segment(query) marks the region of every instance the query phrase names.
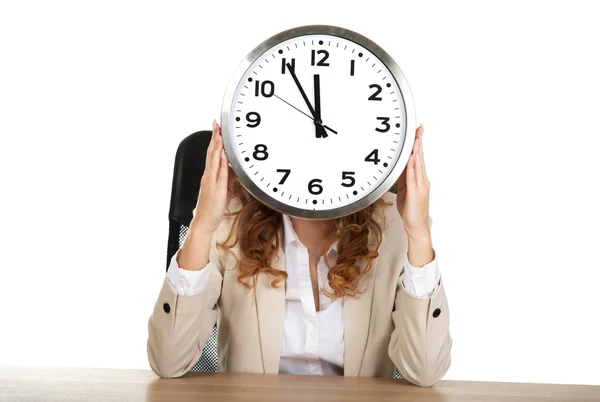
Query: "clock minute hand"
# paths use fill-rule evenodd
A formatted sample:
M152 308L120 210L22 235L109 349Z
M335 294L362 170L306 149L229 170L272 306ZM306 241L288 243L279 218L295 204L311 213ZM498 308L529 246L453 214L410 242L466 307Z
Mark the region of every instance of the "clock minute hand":
M295 73L290 63L287 63L286 65L295 83L298 88L314 119L316 120L316 116L315 111L311 105L311 104Z

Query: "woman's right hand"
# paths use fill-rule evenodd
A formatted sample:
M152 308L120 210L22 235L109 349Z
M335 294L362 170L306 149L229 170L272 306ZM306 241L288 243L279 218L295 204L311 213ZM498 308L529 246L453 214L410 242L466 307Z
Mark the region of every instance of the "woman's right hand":
M223 216L229 205L232 197L232 183L237 177L229 165L227 157L224 151L223 141L220 127L214 120L211 140L207 150L205 170L200 183L200 191L195 211L194 217L190 226L194 226L195 230L211 234L215 232L222 220Z

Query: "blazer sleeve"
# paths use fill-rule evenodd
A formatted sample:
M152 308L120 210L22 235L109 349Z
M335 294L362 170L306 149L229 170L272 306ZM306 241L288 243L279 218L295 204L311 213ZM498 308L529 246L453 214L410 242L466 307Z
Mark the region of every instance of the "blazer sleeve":
M180 377L191 369L197 362L216 322L217 316L217 302L221 294L222 278L222 268L216 247L217 236L215 232L211 241L209 257L209 263L204 269L210 270L207 286L197 294L189 296L181 296L165 276L160 293L148 322L148 330L147 353L151 368L159 377L170 378Z
M404 378L416 385L430 387L440 380L447 371L451 362L450 352L452 343L449 331L449 313L447 300L442 281L432 295L428 298L419 299L414 297L407 292L403 285L404 271L399 278L392 318L394 326L388 350L389 356Z

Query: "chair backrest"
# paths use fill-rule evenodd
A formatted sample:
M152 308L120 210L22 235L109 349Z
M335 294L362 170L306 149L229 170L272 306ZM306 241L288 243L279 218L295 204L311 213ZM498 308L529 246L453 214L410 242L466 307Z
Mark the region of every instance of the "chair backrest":
M180 144L176 153L169 213L169 231L167 253L167 270L172 257L182 245L188 231L189 226L193 216L193 211L196 205L200 187L200 181L204 172L206 153L211 137L211 131L200 131L187 136ZM216 372L218 367L217 348L217 330L215 326L199 360L190 371L203 371ZM399 372L395 369L395 378L402 378ZM396 193L396 184L389 190Z
M169 211L169 232L167 250L167 270L172 257L182 245L188 231L189 226L193 216L193 211L196 205L200 187L200 183L204 170L207 150L211 136L211 131L199 131L188 136L181 141L176 153ZM217 334L215 326L199 360L190 371L209 371L216 372L218 367L217 354Z

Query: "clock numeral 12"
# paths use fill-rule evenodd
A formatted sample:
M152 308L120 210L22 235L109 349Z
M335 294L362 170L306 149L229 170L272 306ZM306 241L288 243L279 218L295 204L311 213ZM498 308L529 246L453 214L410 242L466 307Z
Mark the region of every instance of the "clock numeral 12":
M321 60L317 62L316 66L329 66L329 63L326 62L329 56L329 53L325 50L320 50L316 51L316 54L324 55L323 56ZM311 66L315 66L315 50L313 49L311 53Z
M267 98L273 96L275 88L274 83L271 81L263 81L261 85L259 80L258 82L258 79L255 83L255 96L259 96L259 94Z

